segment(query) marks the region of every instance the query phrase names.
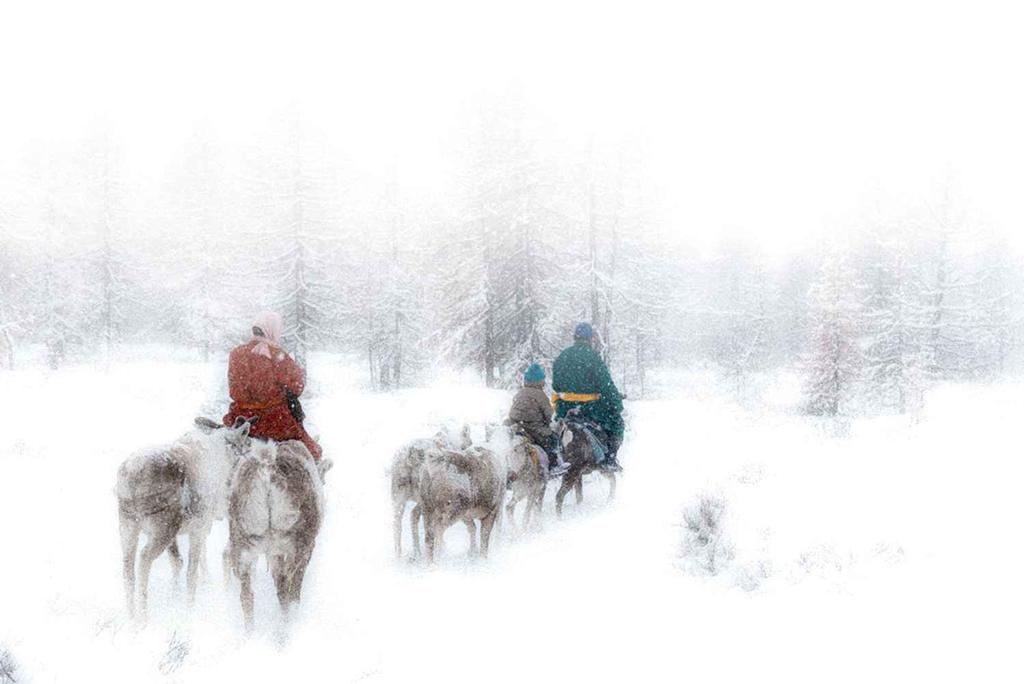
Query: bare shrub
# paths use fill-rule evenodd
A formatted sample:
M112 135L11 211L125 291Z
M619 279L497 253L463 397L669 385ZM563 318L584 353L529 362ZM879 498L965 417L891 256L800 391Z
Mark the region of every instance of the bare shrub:
M159 665L159 670L162 674L167 675L175 672L180 669L189 653L189 642L179 638L177 633L173 633L169 642L167 651L164 655Z
M723 499L709 494L702 494L697 502L683 510L682 535L680 553L684 568L696 574L716 575L728 566L733 560L735 556L732 546L727 540L723 531L723 520L726 510L726 504Z
M15 684L19 681L16 676L17 672L17 668L11 655L5 648L0 647L0 684Z

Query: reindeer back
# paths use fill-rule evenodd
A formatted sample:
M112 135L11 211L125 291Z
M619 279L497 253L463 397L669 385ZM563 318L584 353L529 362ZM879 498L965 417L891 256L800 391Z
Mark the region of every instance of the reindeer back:
M323 496L322 483L307 449L299 442L274 443L269 442L254 445L250 455L244 457L238 466L231 487L229 510L229 519L234 536L240 534L249 538L264 538L283 535L313 536L319 527L323 513Z

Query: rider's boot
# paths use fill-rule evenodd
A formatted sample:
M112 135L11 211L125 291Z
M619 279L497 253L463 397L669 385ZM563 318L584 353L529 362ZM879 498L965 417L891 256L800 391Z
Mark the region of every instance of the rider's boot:
M569 470L570 466L563 458L560 440L556 437L552 437L547 446L547 450L549 457L553 462L548 473L548 478L559 477L563 475Z
M615 455L612 454L608 454L603 462L599 466L601 470L608 472L620 472L623 470L621 466L618 462Z
M621 444L621 439L613 438L612 444L604 460L599 466L601 470L608 472L620 472L623 470L617 459L617 453L618 449Z
M548 478L560 477L566 473L570 468L570 464L562 460L560 456L559 456L556 463L552 465L548 473Z

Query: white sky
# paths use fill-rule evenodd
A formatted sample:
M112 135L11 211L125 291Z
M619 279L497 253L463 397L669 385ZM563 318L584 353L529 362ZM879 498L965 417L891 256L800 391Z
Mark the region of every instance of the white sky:
M0 9L0 152L10 163L31 141L73 140L103 119L123 135L137 172L159 174L199 120L227 142L243 142L275 112L291 107L345 141L346 151L359 166L372 170L395 164L425 188L444 171L456 124L485 92L516 88L551 128L573 140L643 139L649 164L666 197L665 213L682 238L703 244L723 233L745 237L773 250L784 250L857 212L878 193L912 205L948 178L977 218L1013 234L1024 233L1020 195L1024 184L1023 22L1011 3L797 2L603 3L507 2L484 8L484 3L300 3L165 3L160 11L142 8L145 3L21 3Z

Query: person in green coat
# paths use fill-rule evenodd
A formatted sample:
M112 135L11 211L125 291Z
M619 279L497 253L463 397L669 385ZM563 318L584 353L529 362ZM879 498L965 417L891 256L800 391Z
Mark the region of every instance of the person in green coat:
M555 417L562 418L572 409L579 407L584 417L600 425L609 437L608 454L601 466L604 470L619 471L622 467L617 463L616 455L624 435L622 395L616 387L604 362L592 347L594 333L590 323L582 322L576 326L574 333L574 344L561 352L552 367L552 388L554 392L553 400L557 400Z

